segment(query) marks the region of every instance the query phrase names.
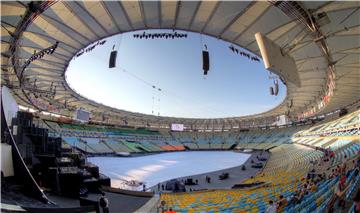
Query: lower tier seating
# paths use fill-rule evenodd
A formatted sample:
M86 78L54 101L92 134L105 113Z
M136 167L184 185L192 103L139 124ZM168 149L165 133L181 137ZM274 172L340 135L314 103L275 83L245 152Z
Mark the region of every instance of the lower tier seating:
M318 159L322 156L322 152L301 145L291 144L285 144L271 150L272 154L263 171L254 178L244 181L244 183L252 183L260 181L266 182L268 186L249 190L217 190L202 192L198 192L174 194L162 194L161 199L166 201L168 205L172 207L178 212L241 212L241 210L255 212L264 211L270 199L275 200L281 195L287 196L291 196L295 189L301 185L301 178L310 170L310 161Z

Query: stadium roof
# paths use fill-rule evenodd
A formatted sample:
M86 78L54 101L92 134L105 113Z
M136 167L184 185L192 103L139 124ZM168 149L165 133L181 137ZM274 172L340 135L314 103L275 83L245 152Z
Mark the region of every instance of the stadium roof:
M330 112L355 102L360 99L360 1L346 2L342 1L336 2L321 1L291 2L261 1L257 2L237 1L84 1L45 1L38 5L18 1L16 2L1 2L1 50L2 84L9 86L21 105L71 116L73 110L80 107L92 112L95 120L106 120L113 123L126 121L127 125L142 126L146 125L157 126L167 126L171 123L183 123L194 128L231 128L245 122L273 123L275 116L287 114L294 118L303 115L307 116L322 113ZM260 32L274 41L295 59L301 82L300 88L287 82L287 96L283 103L269 111L249 116L218 119L191 119L153 116L129 112L108 107L82 97L68 86L64 73L73 56L88 45L112 35L138 30L161 29L178 29L206 34L236 44L261 56L254 34ZM41 50L54 45L58 40L59 44L54 54L45 54L24 67L25 62L34 54L35 49L39 55ZM56 93L53 92L56 85Z

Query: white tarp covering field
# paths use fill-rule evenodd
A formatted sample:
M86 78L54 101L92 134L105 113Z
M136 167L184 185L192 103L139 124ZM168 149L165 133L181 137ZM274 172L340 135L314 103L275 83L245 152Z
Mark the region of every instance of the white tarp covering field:
M99 166L100 172L111 178L111 183L112 187L138 190L142 187L130 187L125 185L125 181L135 180L141 182L145 182L146 186L149 187L161 182L171 179L187 176L210 172L242 165L251 155L229 151L190 151L188 152L176 152L151 155L138 157L91 157L87 160Z

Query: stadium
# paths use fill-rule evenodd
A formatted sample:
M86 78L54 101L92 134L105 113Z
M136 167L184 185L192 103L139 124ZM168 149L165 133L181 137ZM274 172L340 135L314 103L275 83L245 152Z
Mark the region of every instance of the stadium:
M360 212L360 1L167 1L1 1L1 212L170 212Z

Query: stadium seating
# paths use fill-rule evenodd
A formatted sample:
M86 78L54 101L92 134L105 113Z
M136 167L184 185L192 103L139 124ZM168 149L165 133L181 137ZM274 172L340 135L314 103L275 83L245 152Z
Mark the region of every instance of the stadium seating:
M319 158L323 153L300 145L292 144L284 144L271 150L272 156L266 165L263 171L254 178L243 182L248 183L263 181L269 184L265 187L249 190L215 190L203 192L199 192L170 194L165 193L161 195L161 199L167 201L167 204L172 207L177 211L182 212L212 212L232 212L241 210L255 212L264 211L269 199L276 200L281 193L285 196L290 196L301 183L300 179L305 175L310 168L310 162Z
M219 149L226 150L235 146L235 149L260 149L264 150L284 144L294 143L298 143L314 147L325 148L329 148L335 150L359 139L359 110L347 115L333 121L328 122L313 126L306 126L282 128L260 129L246 131L202 132L160 132L143 129L125 129L110 127L97 126L74 124L60 124L50 121L44 121L54 131L65 137L86 138L94 138L102 143L91 143L84 145L80 143L76 146L81 150L85 150L85 146L89 148L88 152L100 153L119 152L149 152L170 151L183 150L187 149L194 150L204 150ZM345 131L339 131L338 128L345 128ZM107 141L112 141L108 145Z
M124 145L122 142L115 139L109 138L111 139L105 139L106 144L116 153L125 152L131 152L132 150L127 147L129 146Z
M360 141L356 141L344 147L338 149L335 155L335 159L333 163L334 164L336 164L338 162L343 162L344 158L345 160L345 155L348 159L353 157L358 154L358 153L360 149Z
M160 147L148 141L141 141L141 145L151 152L163 151L164 150Z
M358 135L360 130L360 109L349 114L329 122L319 124L309 128L302 131L297 132L295 136L297 137L312 136L324 135L331 136L339 136Z
M63 137L63 142L64 142L62 146L64 147L65 146L69 145L85 152L92 153L96 153L97 151L95 150L90 146L85 143L84 142L84 141L79 138L73 137Z
M108 144L104 143L105 142L96 138L81 138L81 140L82 142L87 144L91 149L98 153L109 153L114 152L106 145Z
M336 134L318 137L309 137L319 133L322 129L332 130L339 127L347 127L353 125L359 126L359 110L334 122L322 124L320 128L311 128L311 134L301 130L299 135L296 130L291 133L297 133L297 137L279 132L270 134L266 137L264 132L253 131L240 134L239 141L236 148L261 148L265 149L273 146L277 146L271 150L271 156L262 172L255 177L243 182L248 183L264 182L270 184L259 188L248 190L214 190L203 192L179 193L175 194L165 193L161 195L161 199L167 201L168 205L180 212L263 212L267 205L268 200L277 200L280 194L289 197L301 185L301 178L305 176L312 167L312 162L317 162L323 154L321 151L294 144L287 144L291 142L323 148L329 148L336 152L333 165L343 162L346 155L348 159L356 156L360 149L359 131L352 129L342 134L336 133ZM324 212L333 194L333 189L338 181L338 178L333 178L319 183L317 191L304 197L301 203L296 205L292 204L283 209L283 212ZM355 180L346 196L351 194L359 183L360 176ZM354 174L352 172L347 180L349 181Z
M204 132L169 132L145 133L146 129L140 132L102 127L93 127L77 125L59 124L52 122L44 122L55 131L60 132L63 136L64 145L71 146L79 150L90 153L108 153L127 152L132 153L174 151L187 149L194 150L204 150L219 149L226 150L235 145L235 149L270 149L271 155L263 170L254 177L243 181L244 184L262 183L261 185L250 189L213 190L185 193L162 193L161 199L167 201L167 205L172 207L177 212L239 212L239 208L245 212L263 212L269 200L278 200L279 196L291 197L302 184L302 180L323 156L322 149L330 149L336 153L331 166L335 166L347 159L351 159L357 155L360 149L359 110L332 121L313 126L305 126L284 128L260 129L246 131ZM309 212L323 212L333 195L333 189L338 181L338 177L319 182L316 192L306 195L299 204L289 204L282 212L301 212L305 210ZM355 191L355 184L359 184L359 176L350 188L349 193Z

